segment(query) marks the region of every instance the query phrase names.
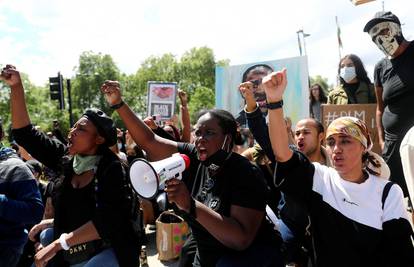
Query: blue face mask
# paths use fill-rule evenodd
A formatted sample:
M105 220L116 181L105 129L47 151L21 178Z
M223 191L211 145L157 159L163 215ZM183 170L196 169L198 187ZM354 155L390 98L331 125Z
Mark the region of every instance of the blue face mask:
M344 67L340 69L340 75L344 80L347 84L348 83L353 80L356 76L356 72L355 67Z
M99 161L102 157L97 155L83 156L79 155L75 155L74 157L73 164L73 169L76 174L79 175L85 172L93 169L98 165Z

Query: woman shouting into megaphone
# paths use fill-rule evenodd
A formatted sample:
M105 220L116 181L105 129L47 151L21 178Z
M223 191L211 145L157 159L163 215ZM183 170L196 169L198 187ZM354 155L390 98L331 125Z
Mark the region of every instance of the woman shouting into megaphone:
M110 106L117 111L135 142L146 151L150 161L157 161L168 157L177 152L188 155L191 160L191 164L184 176L190 179L183 181L174 178L166 182L166 191L171 202L175 203L190 226L197 245L197 252L192 266L283 266L279 251L281 240L265 218L266 190L264 179L260 171L247 160L238 154L232 153L237 127L236 121L229 112L216 109L207 111L201 114L195 127L195 144L179 143L156 136L134 113L122 99L119 82L113 81L107 81L102 85L101 90Z

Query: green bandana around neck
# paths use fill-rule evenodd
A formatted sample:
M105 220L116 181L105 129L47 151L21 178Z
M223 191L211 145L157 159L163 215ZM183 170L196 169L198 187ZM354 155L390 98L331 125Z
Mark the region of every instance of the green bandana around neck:
M95 155L82 156L78 154L74 156L73 165L73 169L76 174L79 175L87 171L94 169L97 165L99 161L101 158L101 156Z

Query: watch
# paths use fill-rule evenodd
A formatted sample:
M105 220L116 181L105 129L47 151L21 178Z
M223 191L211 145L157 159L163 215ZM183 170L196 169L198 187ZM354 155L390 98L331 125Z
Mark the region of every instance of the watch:
M121 100L121 102L117 104L110 106L110 108L115 110L118 109L124 105L124 101Z
M283 100L281 100L277 102L268 103L267 102L266 107L271 110L278 109L283 107Z

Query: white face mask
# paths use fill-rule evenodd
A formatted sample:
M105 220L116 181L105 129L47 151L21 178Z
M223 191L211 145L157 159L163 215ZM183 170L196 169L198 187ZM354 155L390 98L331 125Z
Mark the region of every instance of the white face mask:
M353 80L356 76L356 74L355 67L344 67L340 69L340 75L344 80L347 84L348 83Z
M383 51L386 56L392 57L398 48L401 43L403 39L400 25L396 23L392 22L382 22L377 24L369 30L369 34L374 42L378 47L382 51ZM381 31L388 31L388 34L381 34L380 35Z

